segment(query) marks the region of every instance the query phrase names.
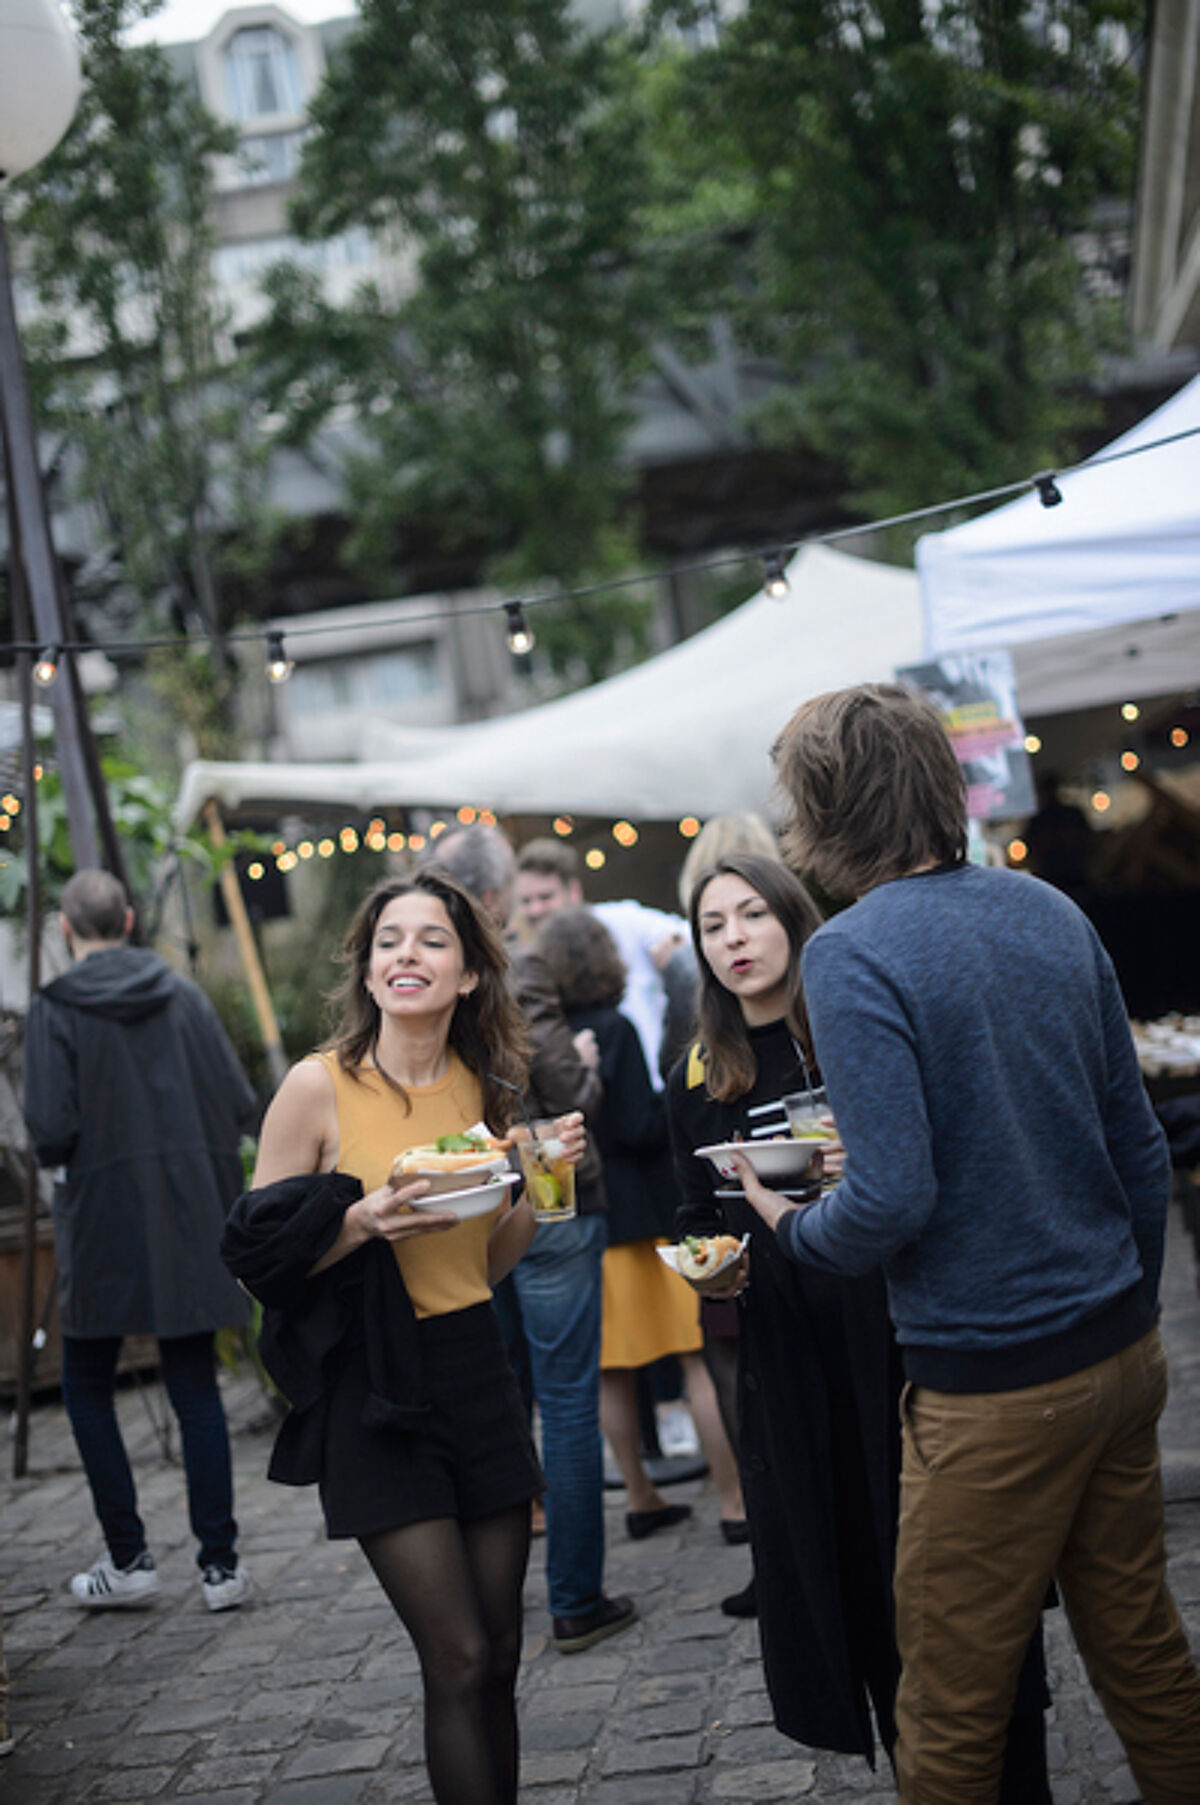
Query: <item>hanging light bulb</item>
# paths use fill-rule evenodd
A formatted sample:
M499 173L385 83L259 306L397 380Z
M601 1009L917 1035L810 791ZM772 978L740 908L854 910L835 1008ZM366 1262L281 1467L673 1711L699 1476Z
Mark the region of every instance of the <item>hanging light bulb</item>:
M509 650L514 654L520 656L528 655L535 646L535 637L527 622L522 606L519 602L507 602L505 606L507 621L507 642Z
M764 589L766 594L776 600L781 600L789 594L790 587L782 555L776 551L764 555L762 560L764 571Z
M41 688L49 688L57 679L60 648L56 645L49 645L42 651L33 668L33 679Z
M1050 508L1062 504L1063 496L1058 486L1053 472L1045 472L1035 476L1032 480L1043 508Z
M272 630L267 633L267 676L272 683L279 684L287 681L294 669L294 661L288 658L285 651L283 633L277 630Z

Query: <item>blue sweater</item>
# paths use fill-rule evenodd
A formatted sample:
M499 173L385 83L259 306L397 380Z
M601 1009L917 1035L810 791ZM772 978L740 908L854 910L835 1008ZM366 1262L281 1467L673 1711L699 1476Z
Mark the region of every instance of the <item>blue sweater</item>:
M1127 1344L1154 1321L1170 1179L1165 1139L1146 1097L1115 973L1090 923L1068 899L1038 879L964 865L883 884L817 931L805 950L803 971L817 1055L848 1155L844 1180L816 1205L783 1217L778 1238L792 1257L847 1274L884 1266L896 1330L911 1378L949 1390L995 1390L1065 1375Z

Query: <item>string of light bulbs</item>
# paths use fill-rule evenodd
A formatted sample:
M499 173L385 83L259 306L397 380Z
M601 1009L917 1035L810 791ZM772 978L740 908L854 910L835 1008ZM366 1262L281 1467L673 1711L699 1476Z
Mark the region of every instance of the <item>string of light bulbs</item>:
M1036 494L1043 508L1057 507L1065 501L1058 479L1152 452L1200 435L1200 427L1193 427L1126 449L1104 453L1002 485L874 520L807 536L752 553L738 552L628 575L497 602L460 603L405 615L405 625L444 620L448 613L463 617L503 612L507 645L514 655L525 658L537 644L525 610L584 599L630 587L733 567L757 559L763 572L763 591L781 602L790 592L786 563L797 552L809 546L827 545L1029 493ZM36 641L11 641L11 651L35 656L33 679L43 690L55 682L63 653L98 651L113 655L181 646L180 637L151 637L105 642L69 641L47 644ZM296 664L287 654L283 628L236 629L222 636L226 644L260 642L266 646L266 673L272 684L287 682ZM341 622L288 625L287 639L345 632ZM393 622L366 622L367 630L389 630Z

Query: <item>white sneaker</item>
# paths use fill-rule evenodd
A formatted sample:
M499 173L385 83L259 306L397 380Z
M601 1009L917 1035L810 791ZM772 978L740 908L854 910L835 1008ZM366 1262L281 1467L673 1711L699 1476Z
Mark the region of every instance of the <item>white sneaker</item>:
M75 1575L70 1582L70 1592L75 1602L87 1609L104 1609L136 1607L145 1604L158 1592L160 1584L151 1555L145 1550L127 1568L118 1569L108 1554L103 1555L89 1571Z
M691 1456L699 1454L699 1441L694 1422L688 1409L682 1402L673 1402L656 1405L656 1420L659 1445L664 1457Z
M222 1611L236 1608L245 1602L251 1594L253 1587L249 1576L243 1567L230 1570L212 1564L202 1571L202 1589L206 1606L211 1611Z

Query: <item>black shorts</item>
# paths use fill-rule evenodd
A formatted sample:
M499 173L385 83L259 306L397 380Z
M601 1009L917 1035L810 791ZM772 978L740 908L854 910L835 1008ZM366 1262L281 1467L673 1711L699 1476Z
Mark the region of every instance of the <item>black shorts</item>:
M368 1388L365 1346L348 1350L330 1397L320 1494L330 1538L356 1538L444 1516L465 1522L497 1513L542 1495L544 1482L519 1392L490 1302L452 1313L422 1319L416 1324L421 1350L423 1391L429 1406L428 1422L415 1432L365 1427L360 1419Z

